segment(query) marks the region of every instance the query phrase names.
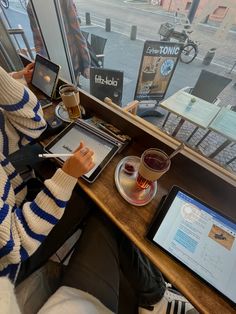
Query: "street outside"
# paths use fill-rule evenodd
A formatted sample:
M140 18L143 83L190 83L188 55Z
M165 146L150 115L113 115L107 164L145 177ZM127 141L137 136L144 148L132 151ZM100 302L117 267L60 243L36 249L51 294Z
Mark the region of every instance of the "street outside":
M133 99L136 85L143 45L145 40L159 40L158 30L161 24L165 22L174 23L173 13L163 12L159 6L154 6L142 1L102 0L91 0L89 1L76 1L80 18L82 22L81 26L84 31L98 35L107 39L107 43L105 49L105 60L104 67L124 71L123 105L125 105ZM194 85L202 69L206 69L232 79L232 81L219 96L221 101L220 106L236 105L236 88L233 86L236 81L236 67L230 75L228 72L236 60L236 32L230 31L226 39L220 42L213 36L217 28L207 25L200 24L194 27L194 31L191 37L200 42L198 57L192 63L188 64L179 63L167 91L166 97L171 95L181 88ZM19 23L23 28L32 48L34 45L32 35L27 16L25 11L17 0L10 2L10 8L5 11L12 27L18 27ZM207 156L219 146L226 139L212 132L198 148L203 154ZM236 155L236 145L231 145L215 157L216 162L224 164ZM194 128L192 124L186 122L180 130L176 137L181 140L185 141ZM201 63L209 48L217 48L216 54L210 66L206 66ZM171 133L177 124L179 120L172 114L164 131ZM193 147L204 134L205 130L198 130L189 143ZM163 118L156 118L152 117L146 119L160 128L163 122ZM137 26L137 40L130 40L130 33L132 24ZM105 18L111 18L111 32L105 32ZM90 13L92 26L85 26L85 15L86 11ZM89 80L81 79L82 88L89 91ZM226 167L230 170L236 171L236 160ZM165 113L163 109L157 109Z

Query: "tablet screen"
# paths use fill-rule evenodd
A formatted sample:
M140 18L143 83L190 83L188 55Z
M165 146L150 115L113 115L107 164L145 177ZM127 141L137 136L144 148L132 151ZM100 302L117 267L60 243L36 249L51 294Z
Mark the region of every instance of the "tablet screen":
M32 77L32 85L39 89L42 92L49 97L52 97L56 86L59 72L60 68L60 66L43 57L39 55L36 55L34 69Z
M88 130L81 126L76 124L73 124L68 128L60 134L59 138L57 138L45 149L51 153L70 153L74 151L79 145L82 140L85 145L94 151L94 159L95 167L89 171L86 175L82 176L90 182L93 182L97 176L115 154L119 148L115 143L110 142L106 139L95 133L90 130ZM62 161L66 161L66 157L59 157Z
M183 191L176 188L169 195L163 205L160 214L156 217L156 221L149 232L149 238L151 237L152 242L163 248L167 252L182 263L212 286L222 293L234 303L236 303L236 291L235 287L236 279L236 223L231 220L198 199ZM158 223L158 216L162 217Z

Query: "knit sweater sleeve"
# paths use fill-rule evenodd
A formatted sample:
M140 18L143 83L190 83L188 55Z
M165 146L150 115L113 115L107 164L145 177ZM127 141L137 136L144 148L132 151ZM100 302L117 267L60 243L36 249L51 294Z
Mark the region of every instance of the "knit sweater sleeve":
M15 80L0 67L0 151L6 156L20 148L23 145L25 145L40 135L46 127L46 123L43 117L43 113L38 101L34 94L29 89L19 82Z
M63 214L68 200L77 181L77 179L68 175L60 169L58 169L52 178L44 182L45 188L38 194L33 202L27 202L20 206L15 204L14 193L9 178L4 172L3 168L0 167L0 173L1 179L5 184L1 182L0 197L0 275L7 275L12 264L18 264L32 255L44 240L55 224L56 224Z

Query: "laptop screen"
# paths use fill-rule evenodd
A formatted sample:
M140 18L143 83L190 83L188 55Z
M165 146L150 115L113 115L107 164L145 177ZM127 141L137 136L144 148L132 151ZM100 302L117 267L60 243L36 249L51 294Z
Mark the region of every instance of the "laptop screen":
M32 78L32 85L39 89L42 92L47 96L51 98L53 95L57 83L60 67L60 66L43 57L39 55L36 55L35 63Z
M177 191L173 198L169 204L169 208L157 230L152 235L152 241L160 246L219 291L236 304L236 291L235 287L236 279L236 224L223 216L199 200L182 191Z

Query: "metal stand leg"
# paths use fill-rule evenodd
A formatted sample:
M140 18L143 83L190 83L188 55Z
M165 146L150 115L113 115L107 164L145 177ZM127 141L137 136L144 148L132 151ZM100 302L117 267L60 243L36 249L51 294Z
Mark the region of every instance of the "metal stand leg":
M186 121L183 119L182 118L174 130L172 134L173 137L177 135L178 132L184 123Z
M236 161L236 156L232 158L225 164L228 165L234 161L235 159Z
M167 114L165 119L162 125L162 128L164 128L168 119L170 115L170 112L167 113L169 114Z
M194 131L193 131L187 139L186 142L188 142L198 130L199 128L200 127L195 127Z
M221 146L217 148L213 153L209 155L209 158L213 158L225 148L231 143L231 141L227 139L222 145L219 145Z
M201 138L203 139L200 139L198 143L195 145L196 148L204 141L206 137L210 134L211 130L208 130L206 134Z

